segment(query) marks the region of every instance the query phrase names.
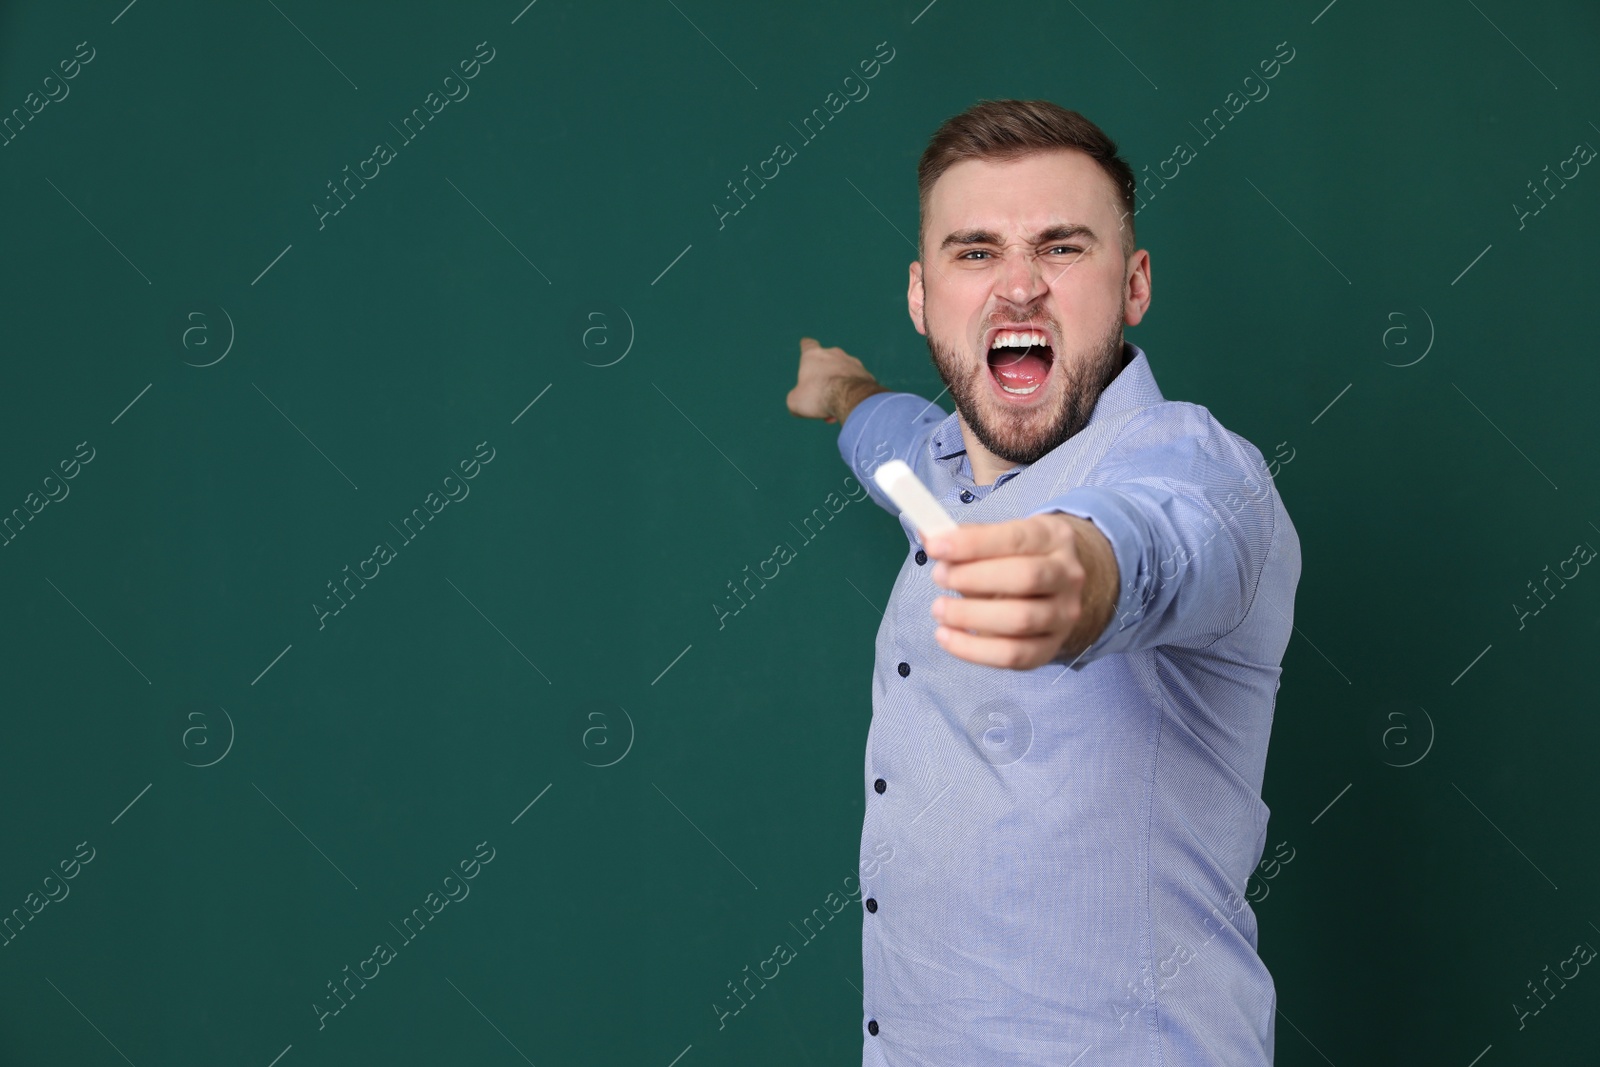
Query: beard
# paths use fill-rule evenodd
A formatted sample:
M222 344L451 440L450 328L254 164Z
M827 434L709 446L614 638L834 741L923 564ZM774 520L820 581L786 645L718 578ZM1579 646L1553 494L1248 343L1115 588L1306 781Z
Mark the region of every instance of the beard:
M1040 388L1053 390L1057 398L1052 406L1033 409L1007 409L991 393L992 385L984 379L991 375L987 352L978 353L977 363L967 366L962 357L934 337L931 327L926 335L930 355L965 424L990 453L1007 462L1020 465L1033 464L1080 431L1087 424L1100 395L1125 365L1122 320L1120 314L1110 327L1086 352L1068 354L1054 349L1049 377Z

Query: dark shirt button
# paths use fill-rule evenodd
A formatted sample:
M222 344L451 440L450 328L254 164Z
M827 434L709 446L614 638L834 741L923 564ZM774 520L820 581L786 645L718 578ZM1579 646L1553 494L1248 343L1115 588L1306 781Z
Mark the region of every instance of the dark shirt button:
M925 564L928 558L925 552L920 548L915 555L915 562L920 566Z
M897 669L901 677L907 677L910 672L910 665L906 662L900 662Z
M875 1020L869 1020L867 1027L869 1034L876 1036L880 1030Z
M960 495L960 499L964 502L971 502L974 498L972 493L966 490L963 490Z
M869 898L864 902L868 912L875 913L878 909L878 905L875 898Z
M879 778L874 781L874 788L877 793L881 794L885 792L886 788L886 780Z

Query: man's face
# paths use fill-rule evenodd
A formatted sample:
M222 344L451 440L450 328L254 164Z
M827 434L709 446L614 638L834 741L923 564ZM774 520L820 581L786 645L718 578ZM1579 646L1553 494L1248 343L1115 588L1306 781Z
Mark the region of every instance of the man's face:
M1110 178L1088 154L1061 148L1002 163L968 159L952 166L938 179L930 194L920 262L912 262L908 302L914 324L926 336L931 356L957 407L979 484L987 484L979 468L990 464L971 444L973 436L994 459L1009 465L1034 463L1084 427L1102 390L1122 367L1123 325L1137 325L1149 301L1148 253L1140 249L1125 257L1121 248L1121 203Z

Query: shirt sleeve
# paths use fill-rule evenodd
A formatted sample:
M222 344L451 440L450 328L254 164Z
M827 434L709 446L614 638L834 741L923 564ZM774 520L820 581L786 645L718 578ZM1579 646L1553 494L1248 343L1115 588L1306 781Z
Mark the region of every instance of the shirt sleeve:
M1028 514L1060 512L1090 520L1110 541L1118 567L1120 588L1114 616L1096 642L1076 657L1059 656L1055 661L1079 670L1101 656L1170 645L1199 650L1214 642L1241 624L1252 603L1273 537L1277 492L1259 449L1221 426L1203 407L1182 402L1158 404L1134 419L1082 485L1072 488Z
M872 476L877 467L891 458L899 459L916 469L915 455L924 446L936 427L949 415L932 402L915 394L899 392L883 392L869 396L852 409L841 427L838 444L841 456L874 501L895 516L901 511L879 488Z

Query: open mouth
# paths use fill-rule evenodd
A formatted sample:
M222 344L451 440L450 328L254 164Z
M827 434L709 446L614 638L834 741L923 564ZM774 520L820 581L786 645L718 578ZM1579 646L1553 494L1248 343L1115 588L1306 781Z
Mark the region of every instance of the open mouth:
M1047 333L1041 329L1024 327L1019 329L1005 328L990 331L987 358L991 378L1002 395L1021 400L1036 394L1043 388L1053 366L1054 352Z

